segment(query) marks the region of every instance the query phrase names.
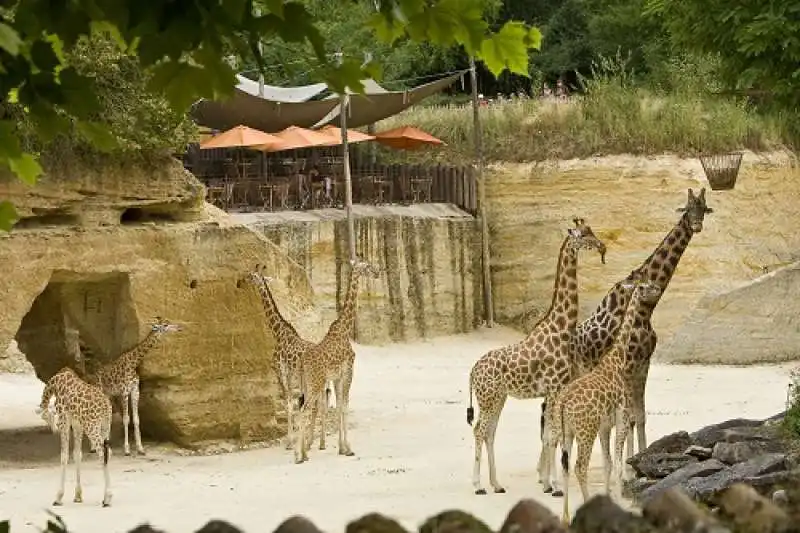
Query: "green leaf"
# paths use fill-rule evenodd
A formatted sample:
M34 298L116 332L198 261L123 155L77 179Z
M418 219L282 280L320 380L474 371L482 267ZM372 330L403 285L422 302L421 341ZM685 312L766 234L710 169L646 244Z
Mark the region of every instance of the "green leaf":
M284 18L284 0L264 0L264 3L269 11L278 17L282 19Z
M405 34L405 26L394 17L389 18L379 13L375 13L369 18L367 23L374 30L377 37L382 41L388 44L392 44Z
M208 86L208 79L204 69L181 61L165 61L152 68L153 75L148 82L149 89L157 92L161 91L173 107L179 110L184 110L201 97L206 96L213 96L214 90Z
M51 42L44 40L38 40L33 43L30 53L32 60L36 67L42 71L47 72L53 71L55 67L61 63L53 47Z
M2 120L0 123L0 161L5 162L9 160L21 157L22 152L16 132L16 124L10 120Z
M109 130L108 127L100 123L88 121L80 121L75 123L79 134L101 151L106 152L110 152L119 146L117 139Z
M65 116L56 112L53 108L45 105L41 105L34 107L31 111L31 117L36 127L37 133L46 142L53 140L57 135L64 132L70 127L71 123L69 119Z
M16 31L5 23L0 22L0 48L2 48L12 56L18 56L22 42L22 41Z
M507 68L513 73L528 77L528 54L525 42L530 39L528 31L523 23L517 22L507 22L499 31L483 42L480 51L480 57L492 74L496 77Z
M11 202L7 201L0 201L0 230L8 232L12 229L14 225L19 219L18 213ZM0 533L9 533L9 522L5 521L0 523Z
M9 167L21 180L29 185L34 185L38 177L43 173L43 169L33 155L29 153L22 153L21 156L14 158L9 158L8 163Z

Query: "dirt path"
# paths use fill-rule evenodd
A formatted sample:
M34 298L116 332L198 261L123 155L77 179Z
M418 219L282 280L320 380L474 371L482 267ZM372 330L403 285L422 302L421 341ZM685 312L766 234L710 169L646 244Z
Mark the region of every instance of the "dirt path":
M170 533L192 532L212 518L226 519L249 532L273 530L283 519L298 512L306 515L327 532L341 532L348 521L374 510L396 517L408 528L415 528L423 519L446 508L460 508L475 513L493 527L499 526L513 503L524 497L534 497L558 509L562 502L541 494L534 471L539 449L538 423L539 401L509 401L502 416L497 439L498 476L509 492L504 495L474 496L471 485L473 439L465 418L468 369L485 350L519 339L518 333L501 328L421 343L381 347L359 346L351 404L351 440L356 458L337 457L335 434L324 452L312 449L309 463L293 465L291 452L276 448L200 457L153 450L146 458L125 458L115 441L112 460L113 508L100 508L102 476L93 455L85 455L83 504L71 504L73 469L69 468L65 506L57 510L74 533L123 532L145 521ZM771 416L783 408L789 367L781 366L739 368L663 366L652 367L647 397L649 440L679 429L691 430L726 418ZM46 523L45 511L54 495L58 479L58 438L45 431L34 411L43 385L31 376L0 375L0 518L12 518L12 532L33 531ZM596 457L593 463L596 478L601 461ZM580 502L576 488L573 501Z

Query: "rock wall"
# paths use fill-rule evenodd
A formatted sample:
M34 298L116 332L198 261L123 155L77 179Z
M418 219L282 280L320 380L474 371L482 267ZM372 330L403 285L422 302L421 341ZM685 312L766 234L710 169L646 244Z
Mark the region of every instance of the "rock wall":
M375 344L471 331L482 318L479 227L472 216L452 206L441 204L411 206L354 206L357 255L381 268L380 279L366 279L361 286L355 339L360 343ZM342 209L326 209L313 212L258 213L233 215L235 219L260 232L308 272L323 320L327 324L335 319L347 281L348 246L346 217Z
M659 360L674 363L727 363L748 364L794 360L800 359L800 261L764 275L751 282L722 294L703 297L686 321L659 353Z
M681 215L674 210L686 204L687 188L709 187L699 161L669 156L650 158L619 156L533 165L508 165L491 167L487 182L495 313L499 321L527 330L549 306L556 258L561 240L574 215L584 216L600 238L608 245L607 264L602 266L596 254L581 254L579 269L581 319L591 313L607 290L650 255ZM707 204L715 210L707 216L703 232L694 236L652 320L659 336L658 356L704 295L713 298L775 269L800 259L800 235L794 225L800 194L800 170L795 159L786 154L754 155L746 152L734 191L707 191ZM783 348L762 340L762 361L785 357ZM740 309L725 327L734 328L749 321L749 309ZM699 351L701 330L696 329L692 350ZM737 363L735 352L723 357L720 350L720 360Z
M154 177L147 168L129 168L126 176L129 189L107 197L104 192L113 187L100 173L80 186L70 182L61 195L58 182L49 180L25 193L15 181L0 181L0 198L12 197L30 218L11 233L0 235L0 262L4 267L0 290L5 296L0 311L0 347L15 339L43 381L63 366L75 364L70 329L79 329L102 359L111 359L143 338L153 317L161 316L184 325L184 331L168 335L143 361L141 416L144 435L188 445L208 439L272 439L285 433L285 419L281 421L282 402L277 401L277 384L268 360L274 341L265 328L260 300L252 288L238 289L235 282L257 263L267 264L269 274L286 281L275 288L276 297L302 333L317 334L322 322L312 305L314 292L302 267L291 261L270 241L243 226L232 223L225 214L202 202L203 188L174 161ZM121 216L130 209L143 209L143 198L162 213L192 212L163 218ZM91 218L82 218L83 206L91 204ZM67 219L53 216L54 210L70 214ZM148 189L148 181L158 178L160 185ZM174 222L184 216L195 222Z

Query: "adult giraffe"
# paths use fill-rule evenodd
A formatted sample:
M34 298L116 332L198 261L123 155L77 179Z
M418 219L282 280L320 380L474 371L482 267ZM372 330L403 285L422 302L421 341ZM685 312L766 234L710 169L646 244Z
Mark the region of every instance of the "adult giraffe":
M652 313L666 290L684 252L688 246L693 235L702 231L705 215L714 211L707 206L703 187L697 195L689 188L686 206L676 209L683 214L675 225L649 257L636 269L610 289L593 314L578 325L572 350L575 377L584 375L597 365L602 357L611 347L623 320L632 293L624 287L640 277L654 282L662 292L657 297L644 303L638 309L628 347L627 371L633 382L633 401L632 412L638 444L638 453L646 448L644 393L651 356L657 344L657 336L651 324ZM634 432L628 432L628 458L633 454ZM542 421L545 417L546 403L542 404Z

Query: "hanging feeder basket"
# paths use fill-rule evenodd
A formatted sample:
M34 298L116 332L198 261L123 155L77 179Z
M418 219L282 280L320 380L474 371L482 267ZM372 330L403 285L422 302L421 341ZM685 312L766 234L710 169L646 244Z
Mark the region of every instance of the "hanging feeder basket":
M743 152L732 152L721 154L707 154L699 157L704 172L712 190L730 190L734 188L739 171L743 155Z

